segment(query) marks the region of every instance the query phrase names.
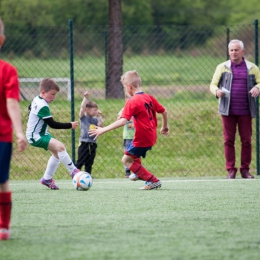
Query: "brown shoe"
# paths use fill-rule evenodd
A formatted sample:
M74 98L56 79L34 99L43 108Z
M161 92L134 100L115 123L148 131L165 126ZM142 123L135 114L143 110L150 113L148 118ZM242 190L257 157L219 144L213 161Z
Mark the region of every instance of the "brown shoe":
M241 172L241 176L242 178L253 179L254 177L254 176L250 174L248 170L244 170Z
M236 171L234 170L229 170L228 173L227 177L225 178L230 179L235 179L236 177Z

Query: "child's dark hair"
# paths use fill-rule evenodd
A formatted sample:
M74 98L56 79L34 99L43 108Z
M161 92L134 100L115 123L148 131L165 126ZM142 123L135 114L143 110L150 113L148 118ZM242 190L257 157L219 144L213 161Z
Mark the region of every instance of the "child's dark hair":
M93 101L88 100L88 102L86 104L86 108L97 108L98 110L98 106L97 103L96 103Z
M40 83L40 91L44 91L47 92L51 90L56 90L58 93L60 90L60 89L58 85L53 79L49 78L47 78L43 79Z

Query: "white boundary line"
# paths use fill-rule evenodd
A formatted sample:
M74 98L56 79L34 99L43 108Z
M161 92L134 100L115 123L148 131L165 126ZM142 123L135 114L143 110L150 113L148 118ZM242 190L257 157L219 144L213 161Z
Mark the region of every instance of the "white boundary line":
M163 181L161 180L162 183L173 183L184 182L182 183L189 182L226 182L245 181L258 181L260 180L259 178L253 179L244 179L241 178L237 179L198 179L194 180L190 179L186 180L165 180ZM35 180L30 181L26 180L28 181L18 181L21 183L12 183L12 181L10 181L10 186L18 186L26 184L26 185L30 184L35 185L36 182L40 184L40 182ZM111 181L99 181L97 178L96 180L94 179L95 184L104 184L108 183L119 184L123 183L125 179L120 180L116 181L117 180ZM68 180L57 180L55 181L59 184L67 184L72 181ZM141 184L141 181L135 181L138 183L140 182Z

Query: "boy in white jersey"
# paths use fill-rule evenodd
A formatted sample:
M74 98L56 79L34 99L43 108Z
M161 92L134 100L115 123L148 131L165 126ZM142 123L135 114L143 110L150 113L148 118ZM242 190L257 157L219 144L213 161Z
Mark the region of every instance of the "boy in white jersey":
M79 170L75 166L66 150L64 144L57 140L52 137L48 132L48 126L55 129L74 129L78 126L78 122L62 123L54 121L50 111L48 103L50 103L55 99L57 92L59 92L59 87L55 81L49 78L41 80L40 87L40 95L35 97L29 107L29 115L26 132L26 137L28 142L33 146L47 150L49 150L52 154L48 162L46 170L40 182L44 185L51 189L57 190L59 189L55 182L52 178L58 167L60 162L61 161L68 170L72 178Z

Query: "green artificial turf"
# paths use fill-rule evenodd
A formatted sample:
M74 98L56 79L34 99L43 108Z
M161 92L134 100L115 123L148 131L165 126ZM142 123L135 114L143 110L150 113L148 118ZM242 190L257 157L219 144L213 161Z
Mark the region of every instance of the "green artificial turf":
M142 181L131 182L127 179L95 179L92 188L88 191L75 191L71 181L58 179L57 183L60 187L59 191L49 190L37 181L12 181L11 186L13 193L12 231L11 239L7 241L0 241L0 260L38 260L53 259L58 260L95 259L99 260L106 259L184 259L228 260L233 259L249 260L259 259L260 245L259 223L260 219L260 195L259 191L260 179L248 180L239 179L231 180L216 178L178 179L162 178L162 189L146 191L137 190L143 185Z

